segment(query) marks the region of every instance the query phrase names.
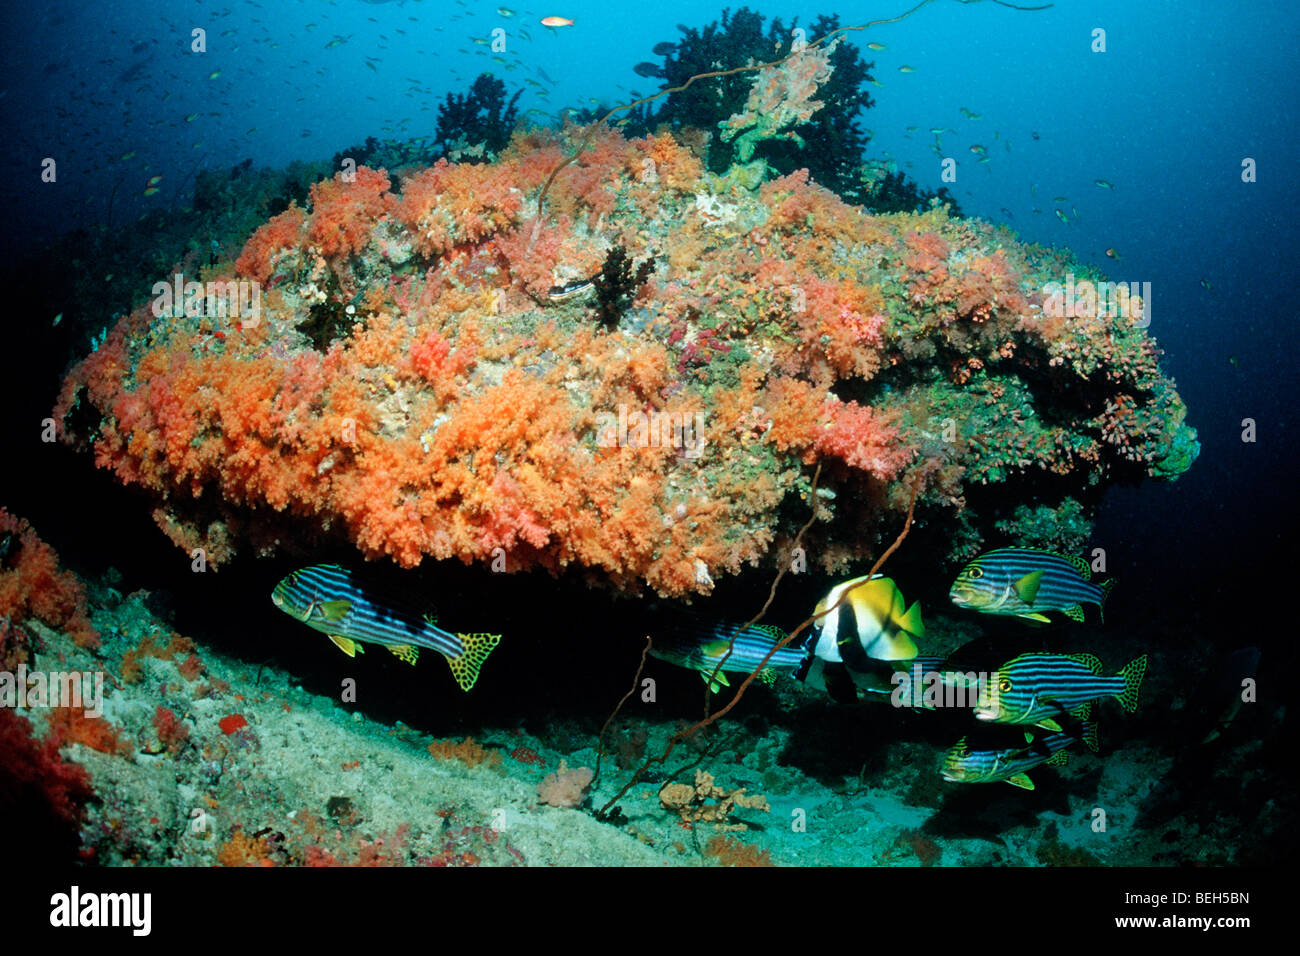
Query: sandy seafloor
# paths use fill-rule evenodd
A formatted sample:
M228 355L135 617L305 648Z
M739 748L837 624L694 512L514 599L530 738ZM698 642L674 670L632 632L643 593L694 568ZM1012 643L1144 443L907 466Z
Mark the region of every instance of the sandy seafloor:
M476 727L471 734L489 757L476 766L430 755L432 735L413 728L376 722L358 708L304 690L292 675L267 663L236 660L187 641L151 612L146 591L123 596L105 584L89 583L93 617L105 643L95 654L33 621L33 670L106 670L104 718L117 731L121 747L109 753L70 743L63 755L87 768L95 791L82 832L83 857L100 865L300 865L306 863L409 865L683 866L759 863L784 865L1133 865L1237 862L1239 822L1213 815L1163 814L1158 825L1139 821L1176 761L1166 748L1123 737L1099 756L1083 753L1062 769L1038 768L1033 795L1002 784L963 786L943 782L937 772L942 748L908 731L895 740L867 742L874 725L925 729L926 713L892 714L882 705L859 705L850 717L818 693L781 679L773 689L757 688L711 739L713 749L702 764L721 787L766 795L771 811L737 810L727 821L747 828L725 831L731 853L716 850L720 828L709 823L686 824L658 801L662 772L633 788L621 805L625 817L616 824L597 821L591 811L613 796L641 755L654 752L682 722L644 720L631 705L613 726L603 773L583 808L541 806L537 786L564 759L569 767L596 766L595 733L572 723L550 725L547 740L515 726ZM815 750L829 725L841 745L858 735L868 756L858 776L818 772ZM1215 758L1233 788L1259 743L1248 738ZM184 726L169 740L159 739L158 707L168 708ZM136 647L139 668L131 682L121 680L123 656ZM687 744L668 761L675 768L700 755ZM1268 834L1271 800L1255 821L1254 833ZM140 641L150 637L163 656L139 656ZM45 712L26 712L41 732ZM322 654L338 651L316 634ZM181 653L165 650L178 639Z

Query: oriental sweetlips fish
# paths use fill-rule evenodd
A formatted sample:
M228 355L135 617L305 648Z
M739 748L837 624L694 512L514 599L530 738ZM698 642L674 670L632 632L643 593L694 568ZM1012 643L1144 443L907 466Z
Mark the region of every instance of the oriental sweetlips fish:
M1034 725L1057 732L1062 729L1059 719L1064 715L1084 719L1090 717L1092 701L1113 695L1128 712L1136 710L1141 682L1146 672L1147 658L1145 654L1129 662L1115 677L1103 677L1101 662L1091 654L1062 655L1028 652L1001 666L981 690L975 713L979 720L1011 724Z
M345 653L352 656L363 650L361 643L380 644L406 663L415 664L421 647L437 651L448 659L455 681L467 692L475 685L482 664L500 639L500 635L480 633L451 633L437 627L432 614L422 614L359 584L350 571L338 565L322 564L293 572L278 583L273 591L272 600L281 610L326 635Z
M1003 781L1026 790L1036 789L1026 771L1041 765L1064 765L1068 760L1067 748L1082 739L1095 753L1097 749L1097 729L1095 723L1084 724L1080 737L1061 732L1050 734L1035 741L1032 735L1027 735L1027 746L1019 747L981 749L969 747L964 737L944 756L941 771L944 781L964 783L986 783Z
M838 584L814 609L820 620L818 636L813 646L814 655L824 661L845 664L851 668L866 669L866 659L893 661L912 660L919 654L914 638L925 636L920 607L916 602L907 609L903 596L892 579L878 575L872 578L860 577Z
M778 674L793 672L802 665L808 654L807 644L810 638L775 651L763 666L764 659L788 634L773 625L754 624L748 626L723 622L706 622L691 618L686 620L682 626L669 629L667 636L653 640L650 656L699 672L714 694L723 686L730 686L725 672L750 674L763 664L758 678L770 684Z
M1013 616L1040 623L1049 623L1045 611L1058 611L1075 621L1084 621L1083 603L1095 603L1100 611L1115 581L1110 578L1099 586L1090 583L1091 570L1085 559L1032 548L1006 548L985 553L971 561L960 571L950 590L950 598L955 605L987 614Z

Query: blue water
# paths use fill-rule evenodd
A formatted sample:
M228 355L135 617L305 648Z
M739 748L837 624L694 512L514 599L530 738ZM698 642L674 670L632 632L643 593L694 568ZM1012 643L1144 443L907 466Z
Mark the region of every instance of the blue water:
M1270 553L1293 545L1296 371L1294 281L1300 275L1296 116L1300 79L1295 63L1300 6L1291 2L1061 2L1043 11L1023 12L995 2L935 0L906 18L849 37L888 48L864 53L879 84L861 123L873 132L869 155L893 160L924 189L950 188L965 214L1007 224L1025 241L1067 247L1117 280L1151 283L1150 324L1203 446L1195 467L1177 481L1110 490L1093 537L1110 551L1112 572L1125 583L1106 612L1136 628L1223 636L1224 648L1275 638L1265 618L1242 618L1241 609L1285 603L1284 565ZM657 83L632 71L658 41L676 39L678 22L698 28L721 12L692 0L636 4L579 0L515 6L507 18L491 3L422 0L81 3L67 0L0 10L0 119L7 147L0 154L0 199L7 213L3 253L11 261L73 229L128 222L150 210L190 201L196 171L324 159L367 138L434 136L438 104L485 71L524 91L518 107L525 123L554 124L563 109L617 104L655 91ZM760 13L808 24L821 12L838 12L845 26L902 13L908 3L851 5L750 3ZM956 182L941 181L932 128L944 127L942 154L958 160ZM575 25L550 31L537 21L548 14L573 18ZM41 162L57 161L57 183L41 183ZM205 30L206 53L191 53L194 29ZM1246 419L1256 422L1258 441L1241 441ZM1245 160L1255 162L1257 181L1243 182ZM1097 29L1105 30L1105 53L1091 49ZM525 80L546 76L547 99ZM984 146L991 162L979 163L971 145ZM156 195L143 195L152 176L161 176Z

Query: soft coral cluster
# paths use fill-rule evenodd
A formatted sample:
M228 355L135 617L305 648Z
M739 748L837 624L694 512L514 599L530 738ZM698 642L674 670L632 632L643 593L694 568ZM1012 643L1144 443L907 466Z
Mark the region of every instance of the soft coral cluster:
M99 647L99 634L90 621L84 588L73 573L60 570L58 557L54 549L39 538L28 522L0 507L0 668L11 670L26 658L27 648L20 629L23 620L33 617L50 627L65 630L79 646L91 648Z
M396 201L388 191L390 183L387 174L361 165L350 175L341 171L333 179L314 184L310 190L311 215L306 239L326 258L355 254L362 249L377 221L393 209Z
M13 859L56 859L60 853L73 854L80 842L78 830L86 801L93 796L88 773L80 766L64 761L59 753L60 740L53 735L42 741L33 738L31 722L7 708L0 708L0 817L15 824L6 831L6 842Z
M708 592L716 575L759 561L786 537L803 467L826 462L827 509L854 509L851 522L818 522L808 540L836 567L876 551L884 519L907 506L897 487L928 487L922 507L961 509L964 475L987 483L1036 468L1093 480L1099 468L1188 452L1170 437L1176 403L1142 331L1101 323L1049 326L1032 291L1056 263L981 224L952 219L944 211L868 216L797 172L756 188L746 172L705 177L699 160L667 132L629 142L612 130L594 131L541 197L543 185L585 131L520 133L495 162L409 171L395 194L384 172L362 168L314 187L310 210L285 212L252 236L237 267L245 276L277 279L258 324L216 341L201 317L157 322L145 307L123 320L65 382L55 414L67 423L99 412L94 435L64 429L65 441L93 440L98 463L161 497L161 522L176 540L198 543L216 528L221 549L243 522L272 538L293 529L344 534L362 553L411 566L427 557L506 562L507 568L590 568L621 588L649 585L665 595ZM600 272L613 253L654 271L621 305L616 327L599 329L581 283ZM1105 421L1078 413L1066 372L1086 379ZM935 434L944 421L972 423L991 418L981 443ZM1027 406L1061 394L1048 430Z

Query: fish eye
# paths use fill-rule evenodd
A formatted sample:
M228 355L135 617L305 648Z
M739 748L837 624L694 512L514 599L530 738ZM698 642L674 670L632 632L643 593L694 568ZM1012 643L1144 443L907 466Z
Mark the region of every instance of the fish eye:
M1012 686L1012 682L1008 678L1004 678L999 681L999 689L1003 692L1007 692L1011 690Z
M983 572L981 568L973 567L968 570L968 576L973 580L982 577Z

